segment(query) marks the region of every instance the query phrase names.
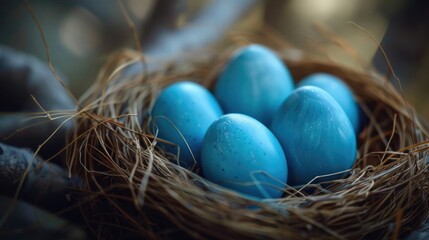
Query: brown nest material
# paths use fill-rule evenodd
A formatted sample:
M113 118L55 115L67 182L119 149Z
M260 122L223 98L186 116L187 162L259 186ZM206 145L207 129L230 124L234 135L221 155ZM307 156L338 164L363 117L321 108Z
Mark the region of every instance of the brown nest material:
M369 122L359 135L358 159L347 178L332 181L328 184L311 184L298 189L287 187L283 198L262 202L254 202L231 191L220 188L197 175L174 164L174 157L160 150L156 143L163 141L149 132L150 110L156 96L162 88L173 82L185 79L192 79L210 88L230 56L231 52L194 61L185 61L169 64L164 68L146 75L126 76L125 71L131 64L142 59L140 55L127 51L112 57L97 80L82 99L68 160L70 170L83 176L87 198L81 199L80 208L90 230L99 238L116 238L141 237L158 239L186 237L191 238L236 239L329 239L395 238L404 236L421 225L429 215L429 185L426 158L429 147L427 129L412 108L406 103L403 97L388 80L370 69L357 70L324 60L290 59L287 53L279 52L296 80L315 72L327 72L342 78L353 90L362 107L369 117Z

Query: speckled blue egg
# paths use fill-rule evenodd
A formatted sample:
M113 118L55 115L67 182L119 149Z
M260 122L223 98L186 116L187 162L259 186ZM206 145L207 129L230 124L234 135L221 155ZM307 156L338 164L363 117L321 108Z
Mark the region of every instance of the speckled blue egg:
M167 150L175 154L179 154L179 164L185 168L189 168L199 163L201 146L202 140L209 126L223 114L223 112L214 96L204 87L196 83L189 81L181 81L173 84L164 89L157 98L152 110L152 122L154 133L158 128L158 137L178 145L178 148L167 147ZM177 152L180 148L180 153Z
M225 113L240 113L245 114L254 118L268 126L272 119L274 113L285 99L294 89L293 79L289 71L280 59L269 49L260 45L253 44L239 49L227 64L220 76L215 86L214 93Z
M297 89L287 98L273 118L271 129L280 142L282 146L288 161L289 175L288 181L290 185L299 185L307 183L317 176L333 174L352 168L354 162L356 157L356 140L353 128L346 114L337 102L326 92L318 87L309 86L305 86ZM318 180L330 180L343 176L340 174L326 178Z
M284 153L280 144L271 131L261 123L253 118L242 114L227 114L218 119L209 127L203 141L201 153L201 163L205 177L209 180L215 183L242 193L262 198L276 198L281 196L287 179L287 165Z
M324 90L333 97L336 101L342 108L348 117L351 123L356 134L358 133L360 125L359 107L354 98L353 94L351 90L342 80L337 77L330 74L322 73L317 73L306 77L298 85L298 87L305 86L315 86L320 88Z

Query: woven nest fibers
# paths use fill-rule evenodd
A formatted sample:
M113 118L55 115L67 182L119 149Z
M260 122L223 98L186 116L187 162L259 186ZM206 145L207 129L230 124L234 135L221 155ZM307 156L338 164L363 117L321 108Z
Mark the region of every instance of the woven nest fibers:
M100 74L98 79L81 100L81 108L77 117L75 132L69 148L68 165L72 172L81 175L85 182L84 191L87 197L81 199L80 206L88 227L98 238L139 237L158 239L166 238L263 239L331 239L394 238L404 236L425 221L429 212L429 201L428 170L426 161L429 145L427 130L414 111L397 89L385 78L371 70L356 70L324 60L291 60L287 54L279 53L296 80L315 72L325 72L340 77L349 85L370 121L358 136L358 156L353 168L345 178L322 184L310 184L296 189L286 185L283 198L260 201L248 199L232 191L219 187L196 174L175 164L175 156L165 152L158 146L162 141L149 128L151 106L160 90L173 82L185 79L193 79L210 89L230 56L230 50L226 54L206 57L198 63L185 61L169 64L160 70L144 75L128 77L125 73L131 64L142 58L135 53L125 52L113 56Z

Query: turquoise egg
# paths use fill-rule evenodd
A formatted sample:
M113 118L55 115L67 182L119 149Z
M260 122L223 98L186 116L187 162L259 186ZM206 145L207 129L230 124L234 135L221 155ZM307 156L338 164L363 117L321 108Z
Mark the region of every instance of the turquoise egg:
M214 93L225 113L240 113L245 114L254 118L266 125L269 126L273 115L284 100L294 89L293 79L289 71L280 59L269 49L260 45L252 44L238 50L226 65L219 78L215 86Z
M287 165L284 153L280 144L271 131L261 123L253 118L242 114L226 114L214 122L207 131L202 144L201 157L201 163L205 178L215 183L242 193L262 198L277 198L281 196L286 183L287 175Z
M157 98L152 110L152 124L154 134L158 128L158 137L176 144L179 148L167 147L166 150L175 154L179 154L179 164L185 168L189 168L199 163L201 144L203 138L209 126L223 114L223 112L213 95L204 87L196 83L189 81L181 81L173 84L164 89ZM180 154L178 151L180 149Z
M337 102L326 92L318 87L309 86L305 86L297 89L287 98L273 118L271 129L281 144L285 153L288 162L289 174L288 181L290 185L299 185L307 183L317 176L332 174L337 173L352 168L356 158L356 137L352 126L346 114ZM338 174L336 175L318 180L331 180L342 176L345 174Z
M342 108L348 117L351 123L356 135L358 133L360 126L360 117L359 106L356 102L354 98L353 93L351 90L342 80L335 76L329 74L323 73L317 73L309 76L303 79L298 85L298 87L305 86L313 86L321 88L333 97L336 101Z

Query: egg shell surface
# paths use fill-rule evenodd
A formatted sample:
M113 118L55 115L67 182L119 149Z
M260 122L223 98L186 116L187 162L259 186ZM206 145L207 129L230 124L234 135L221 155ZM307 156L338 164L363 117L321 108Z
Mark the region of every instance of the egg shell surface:
M279 142L266 126L253 118L242 114L226 114L214 122L208 129L203 141L201 153L201 163L205 178L215 183L242 193L262 198L277 198L281 196L287 179L287 165L284 153Z
M274 113L289 94L293 91L294 87L292 76L287 68L274 52L262 45L252 44L238 50L227 64L220 76L215 86L214 93L225 113L241 113L253 117L267 126L269 126Z
M352 126L345 113L338 103L326 92L319 88L311 86L305 86L297 89L286 99L274 117L272 124L271 129L278 139L282 146L288 161L289 175L288 181L290 185L299 185L307 183L317 176L337 173L352 168L354 162L356 158L356 137ZM341 175L337 175L327 178L321 180L330 180L343 176Z
M164 89L157 98L152 110L152 126L155 132L158 128L158 137L173 143L177 144L180 150L179 159L179 164L186 168L193 167L195 163L199 164L201 145L204 136L209 126L223 114L223 112L214 96L204 87L196 83L189 81L182 81L173 84ZM166 147L167 151L178 155L177 148L170 147Z
M356 135L360 128L360 117L359 106L356 102L354 98L353 93L349 87L339 78L333 75L324 73L315 73L303 79L298 85L298 87L307 86L313 86L321 88L333 97L336 101L342 108L348 117L351 122Z

